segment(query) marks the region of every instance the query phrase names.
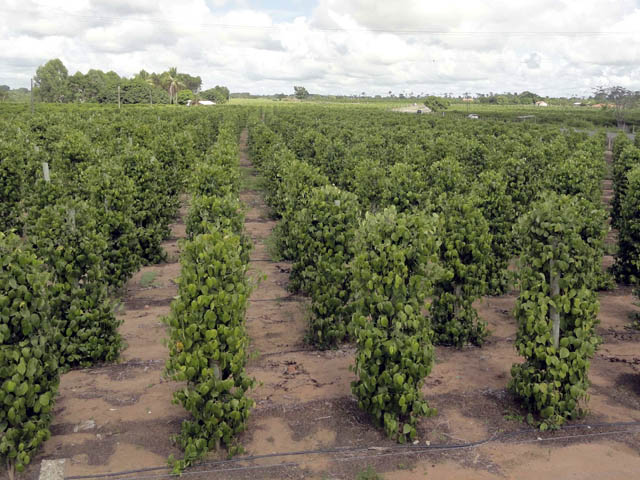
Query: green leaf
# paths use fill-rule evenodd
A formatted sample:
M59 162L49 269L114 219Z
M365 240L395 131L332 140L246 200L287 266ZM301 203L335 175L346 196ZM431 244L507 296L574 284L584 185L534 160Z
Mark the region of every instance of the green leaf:
M50 402L50 394L51 393L47 392L42 395L40 395L39 400L40 405L44 406L48 406Z

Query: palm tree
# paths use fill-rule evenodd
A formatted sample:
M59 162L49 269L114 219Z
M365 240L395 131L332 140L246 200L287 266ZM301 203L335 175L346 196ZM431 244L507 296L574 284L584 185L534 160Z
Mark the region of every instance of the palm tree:
M171 103L177 103L177 95L178 91L181 87L185 87L184 83L180 79L176 67L171 67L168 71L163 74L164 82L163 82L168 90L169 96L170 94Z
M146 70L142 69L140 72L134 75L134 78L143 82L149 86L150 103L153 104L153 90L157 85L158 76L154 73L150 75Z

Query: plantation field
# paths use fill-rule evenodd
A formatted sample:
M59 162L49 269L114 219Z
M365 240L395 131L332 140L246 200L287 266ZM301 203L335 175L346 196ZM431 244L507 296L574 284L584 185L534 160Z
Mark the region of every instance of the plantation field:
M239 101L221 108L132 107L121 110L81 106L41 109L34 114L10 106L1 111L2 247L5 287L0 304L3 341L0 425L10 467L26 466L25 478L38 478L42 464L64 458L64 477L103 478L164 478L183 469L193 478L368 478L403 479L434 478L632 478L640 468L640 385L636 296L636 246L632 214L640 150L623 134L608 142L601 116L589 118L559 110L532 123L513 122L508 111L494 107L480 123L456 115L408 115L370 106ZM22 370L34 357L40 362L36 375ZM36 430L19 426L36 417Z

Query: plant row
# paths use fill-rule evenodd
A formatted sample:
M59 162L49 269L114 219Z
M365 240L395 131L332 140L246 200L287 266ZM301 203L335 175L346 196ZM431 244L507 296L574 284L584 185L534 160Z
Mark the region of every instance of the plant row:
M357 127L331 119L342 129L312 118L313 130L305 124L305 113L298 108L266 113L264 123L254 119L250 128L252 158L263 174L267 200L279 220L277 247L282 257L292 260L291 288L310 294L312 307L308 340L325 348L351 338L357 345L355 369L359 379L351 385L361 407L372 414L389 435L401 441L414 439L418 417L433 413L419 390L433 363L432 343L460 346L470 343L481 345L487 333L472 304L485 293L505 291L513 276L507 266L519 257L518 279L520 287L517 348L526 362L513 368L510 388L534 415L530 419L542 428L555 427L581 412L579 404L586 396L588 366L598 341L594 331L598 304L594 290L604 281L600 266L605 229L604 214L600 204L601 182L604 174L603 135L591 138L541 129L537 153L534 138L517 139L521 145L506 144L507 153L482 147L497 132L469 130L457 140L476 144L478 151L470 158L460 158L464 145L447 146L448 154L411 146L412 155L392 164L379 150L398 148L399 141L379 139L354 117ZM377 137L397 135L396 129L376 130ZM327 158L327 152L339 150L340 154ZM295 153L299 139L304 147ZM442 126L434 124L434 136ZM400 131L406 121L398 120ZM367 154L376 152L376 161Z
M174 393L174 402L183 406L190 414L190 419L183 421L181 431L174 439L185 455L182 459L169 458L176 474L211 451L225 445L231 455L240 450L235 443L235 436L245 429L249 413L254 403L246 394L254 382L245 372L248 342L245 326L245 313L250 290L247 274L250 241L244 230L244 211L238 198L239 180L237 133L236 123L228 122L221 127L215 145L201 161L196 164L189 182L191 201L187 219L187 238L181 245L181 269L178 296L171 304L171 312L167 320L169 328L169 359L166 366L166 374L183 385Z
M184 189L187 165L207 151L191 136L169 134L167 138L158 138L151 132L157 122L177 127L185 119L149 115L144 111L120 117L107 111L90 113L78 108L46 111L37 116L16 115L0 138L0 184L4 193L0 205L2 211L0 311L0 368L2 372L0 420L0 459L11 471L24 469L40 444L49 436L48 427L60 373L70 368L118 359L123 343L117 329L121 322L115 315L113 296L142 264L165 259L160 243L169 233L169 224L176 214L180 192ZM213 119L202 117L201 122L210 124ZM104 137L96 134L94 130L103 130Z
M636 135L634 144L625 134L621 134L616 137L613 145L612 158L612 174L613 196L611 208L611 223L613 227L618 229L618 245L613 270L617 280L623 283L639 286L640 282L640 200L638 196L640 192L640 136Z

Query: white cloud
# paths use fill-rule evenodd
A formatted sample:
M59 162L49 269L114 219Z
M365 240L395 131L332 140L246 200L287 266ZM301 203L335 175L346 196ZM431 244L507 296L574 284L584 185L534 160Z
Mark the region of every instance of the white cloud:
M171 66L203 78L205 87L224 83L233 91L249 91L257 93L292 92L293 84L304 84L310 92L327 93L446 92L520 91L526 89L549 95L587 94L598 84L618 84L640 90L640 9L636 0L535 0L479 2L475 0L450 0L446 2L361 0L318 0L306 16L293 17L282 12L283 1L258 3L247 0L138 0L134 2L123 0L6 0L0 25L0 82L25 87L38 66L50 58L61 58L71 73L96 68L129 76L141 69L160 72Z
M531 69L536 69L540 68L541 62L541 57L538 53L534 52L533 51L525 60L525 64Z

